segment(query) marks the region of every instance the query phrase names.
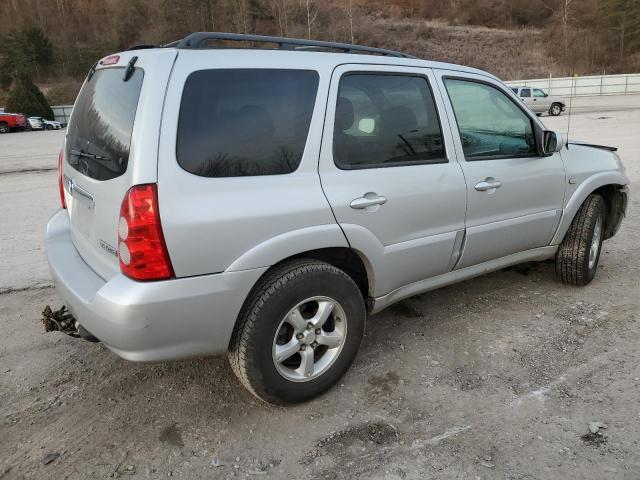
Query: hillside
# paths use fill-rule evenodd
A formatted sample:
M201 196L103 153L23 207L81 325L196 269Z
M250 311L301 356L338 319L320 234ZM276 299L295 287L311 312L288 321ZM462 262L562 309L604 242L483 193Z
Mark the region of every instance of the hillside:
M87 70L100 57L138 43L162 44L200 30L254 33L357 43L406 51L423 58L464 64L487 70L504 79L516 79L557 75L640 71L640 0L449 0L180 0L29 0L4 0L0 6L0 105L4 100L16 73L26 71L42 89L53 104L72 102Z

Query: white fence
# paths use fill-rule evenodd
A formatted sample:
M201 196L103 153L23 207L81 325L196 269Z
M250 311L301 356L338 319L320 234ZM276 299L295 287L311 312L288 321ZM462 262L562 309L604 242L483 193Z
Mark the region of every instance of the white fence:
M58 121L65 125L68 123L71 112L73 108L73 105L62 105L60 106L53 106L51 107L54 114L54 120ZM0 113L4 113L4 107L0 107Z
M55 116L55 120L64 124L68 124L69 118L71 114L72 108L73 110L73 105L64 105L60 106L53 106L51 107Z
M640 94L640 74L622 74L616 75L580 76L570 77L552 78L509 81L505 83L511 86L527 86L544 89L550 95L554 95L567 97L572 96L588 96L609 95Z
M565 77L507 81L506 84L512 86L527 86L544 89L548 94L567 97L572 96L588 96L634 94L640 94L640 73L636 74L606 75ZM73 105L60 105L51 107L57 121L67 125ZM4 111L0 106L0 112Z

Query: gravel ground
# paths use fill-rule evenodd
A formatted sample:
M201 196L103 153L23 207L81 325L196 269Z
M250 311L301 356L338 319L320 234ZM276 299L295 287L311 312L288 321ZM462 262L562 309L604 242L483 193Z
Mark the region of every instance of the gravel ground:
M63 131L0 135L0 173L0 190L0 250L2 254L0 287L0 325L4 332L0 345L0 479L29 478L199 478L412 479L424 478L515 479L640 479L640 261L640 221L637 196L632 197L628 215L619 234L605 244L597 277L587 288L566 287L555 280L552 263L526 264L411 298L369 319L361 351L342 383L322 397L297 407L277 408L259 403L238 384L225 359L212 358L168 364L142 365L122 361L100 345L74 340L61 334L44 334L38 318L45 304L60 305L51 287L41 246L44 224L58 204L55 164ZM619 146L635 191L640 190L640 96L576 99L571 122L572 138ZM542 118L553 129L565 130L567 117Z

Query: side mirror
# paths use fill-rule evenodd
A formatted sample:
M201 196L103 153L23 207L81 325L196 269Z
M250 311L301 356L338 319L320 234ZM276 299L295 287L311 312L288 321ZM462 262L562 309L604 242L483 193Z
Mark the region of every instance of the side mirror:
M555 131L543 131L543 150L546 155L551 155L554 153L560 152L566 144L566 140L563 134L559 132Z

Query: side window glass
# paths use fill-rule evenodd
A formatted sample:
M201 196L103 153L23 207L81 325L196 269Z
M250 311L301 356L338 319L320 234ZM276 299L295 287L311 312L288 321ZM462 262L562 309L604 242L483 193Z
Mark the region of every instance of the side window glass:
M541 97L546 97L546 95L542 90L538 89L534 89L533 92L533 96L536 97L540 98Z
M522 89L520 95L522 97L527 97L527 98L531 97L531 90L529 89Z
M533 156L538 156L531 120L510 98L497 88L478 82L455 79L445 79L445 85L452 104L461 138L464 153L466 161Z
M319 78L316 71L268 69L214 69L195 71L187 78L182 96L178 125L176 153L179 165L192 174L207 177L231 177L288 174L297 169L302 159L314 106Z
M364 74L345 75L340 82L334 127L333 149L335 165L343 169L371 168L430 163L447 163L439 119L428 82L424 77L404 75Z

